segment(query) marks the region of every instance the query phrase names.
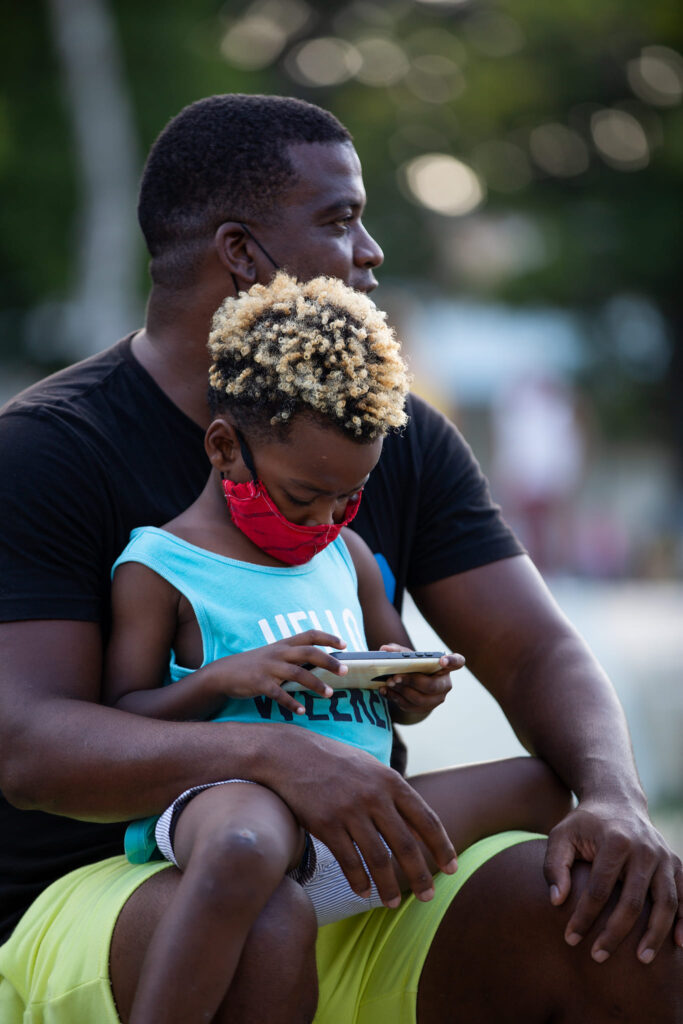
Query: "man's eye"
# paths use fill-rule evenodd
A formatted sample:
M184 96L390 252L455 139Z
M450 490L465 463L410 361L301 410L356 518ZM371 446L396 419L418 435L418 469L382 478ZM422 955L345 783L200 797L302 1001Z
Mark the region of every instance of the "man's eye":
M349 215L342 217L336 219L333 223L337 227L344 232L348 231L350 226L353 219L353 215L349 213Z

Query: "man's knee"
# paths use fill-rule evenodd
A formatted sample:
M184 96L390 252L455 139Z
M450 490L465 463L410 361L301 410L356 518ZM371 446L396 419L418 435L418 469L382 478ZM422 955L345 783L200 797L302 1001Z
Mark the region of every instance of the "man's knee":
M618 898L618 889L579 946L569 946L563 937L572 912L589 881L590 865L579 863L572 870L572 890L560 908L550 903L549 888L543 874L546 841L534 840L510 847L481 866L457 894L433 942L420 983L420 1023L436 1019L441 1009L458 999L465 1020L474 1022L491 1020L496 1013L508 1021L545 1021L556 1018L572 1022L619 1020L666 1024L680 1019L682 952L669 940L650 966L639 963L635 952L647 922L650 906L644 907L636 926L606 963L598 964L590 956L591 946ZM447 968L456 961L461 967L457 973Z

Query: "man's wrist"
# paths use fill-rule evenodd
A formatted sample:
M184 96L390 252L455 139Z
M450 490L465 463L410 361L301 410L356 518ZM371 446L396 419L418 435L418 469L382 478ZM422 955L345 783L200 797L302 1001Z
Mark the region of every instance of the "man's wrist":
M631 778L627 775L617 777L612 768L609 772L601 772L599 778L585 781L575 789L579 804L601 804L616 808L620 806L632 808L637 807L647 813L647 798L637 778Z

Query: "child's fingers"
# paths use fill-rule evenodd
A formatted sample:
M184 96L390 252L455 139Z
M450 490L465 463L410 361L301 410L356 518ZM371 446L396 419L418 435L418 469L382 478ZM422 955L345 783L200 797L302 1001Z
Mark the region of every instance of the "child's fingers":
M273 684L264 695L270 697L284 709L288 710L297 716L305 714L305 707L280 686Z
M320 679L312 672L301 665L284 663L278 669L276 674L281 678L283 682L292 681L300 684L303 688L317 693L325 698L329 698L333 695L334 691L331 687ZM342 671L338 674L343 675L349 671L346 666L341 666Z
M431 674L428 678L435 678L439 676L446 675L461 668L465 665L465 658L461 654L455 653L441 656L440 661L441 668L435 673Z
M425 675L421 673L414 673L394 677L395 688L400 686L402 692L412 691L417 697L434 698L438 697L443 699L452 688L452 684L449 673L439 673L432 675Z
M311 629L277 642L278 646L286 648L291 647L311 646L326 647L332 647L340 650L346 648L346 642L336 635L324 632L321 630Z

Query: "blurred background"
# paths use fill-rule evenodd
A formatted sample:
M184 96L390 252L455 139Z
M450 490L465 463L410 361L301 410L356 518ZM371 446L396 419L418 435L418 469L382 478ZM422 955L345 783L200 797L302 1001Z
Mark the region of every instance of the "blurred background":
M418 390L460 425L490 478L494 494L540 568L560 604L588 639L615 681L631 725L639 768L658 823L683 853L683 341L680 183L683 158L683 19L671 0L568 0L395 0L315 3L304 0L147 0L35 0L21 4L5 1L0 49L0 403L44 374L109 345L142 322L147 263L134 216L137 183L147 149L166 121L188 102L216 92L266 92L299 96L330 108L351 130L364 167L369 203L365 223L386 250L376 300L388 311L408 351ZM409 736L412 771L513 753L520 748L493 702L463 670L445 707ZM406 615L417 645L436 643L411 606Z

